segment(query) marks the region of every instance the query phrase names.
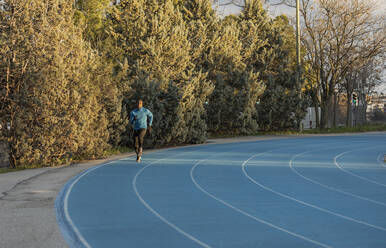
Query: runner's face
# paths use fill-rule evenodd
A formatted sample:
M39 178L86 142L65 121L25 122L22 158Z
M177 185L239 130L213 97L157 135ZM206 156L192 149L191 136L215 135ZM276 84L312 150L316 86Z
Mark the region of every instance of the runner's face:
M142 108L143 106L143 102L142 101L138 101L138 108Z

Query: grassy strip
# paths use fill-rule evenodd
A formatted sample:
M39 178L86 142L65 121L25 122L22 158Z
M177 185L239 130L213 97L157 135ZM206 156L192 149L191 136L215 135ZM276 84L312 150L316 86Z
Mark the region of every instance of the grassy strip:
M366 132L385 131L386 131L386 124L378 124L376 125L368 125L353 127L340 127L327 129L323 129L319 130L320 129L310 130L306 130L302 133L308 134L306 133L315 134L320 134L339 133L349 133Z
M4 168L0 168L0 174L4 173L13 172L20 171L26 169L25 167L17 168L10 168L6 167Z
M316 129L304 130L302 133L297 130L272 131L260 131L253 136L272 135L291 135L314 134L331 134L348 133L369 132L382 131L386 131L386 124L375 124L371 125L367 125L354 127L341 127L325 129ZM250 135L228 134L214 134L209 134L209 139L224 138L231 138L235 137L252 136Z
M107 158L111 156L126 153L133 152L133 149L126 147L116 147L105 151L105 152L101 158ZM6 167L4 168L0 168L0 174L5 173L14 172L23 170L28 169L41 168L46 167L48 166L40 165L32 165L34 166L28 165L30 166L21 166L16 168L12 168ZM63 161L61 165L68 165L78 163L89 160L91 160L88 158L77 157L70 161L72 162L67 162ZM98 159L100 158L95 158Z
M114 148L113 148L109 150L105 151L104 155L107 157L109 156L121 154L126 153L132 152L135 151L131 148L127 147L116 147Z

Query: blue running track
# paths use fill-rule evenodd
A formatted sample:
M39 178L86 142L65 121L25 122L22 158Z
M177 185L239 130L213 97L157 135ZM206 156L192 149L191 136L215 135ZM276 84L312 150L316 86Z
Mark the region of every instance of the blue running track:
M383 156L386 152L386 133L372 134L295 138L219 144L210 144L162 150L144 155L142 163L136 164L134 156L94 167L75 177L66 184L58 196L56 202L57 219L62 233L70 247L137 248L189 248L198 247L239 248L296 248L327 247L352 248L386 248L386 165L383 161Z

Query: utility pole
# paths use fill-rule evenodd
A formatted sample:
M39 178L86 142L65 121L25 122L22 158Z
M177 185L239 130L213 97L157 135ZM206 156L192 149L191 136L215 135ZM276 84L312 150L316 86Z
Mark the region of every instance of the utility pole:
M297 59L297 69L298 76L297 78L299 84L300 82L300 5L299 0L296 0L296 41Z
M302 94L301 90L302 90L300 79L301 73L300 68L301 70L300 49L300 5L299 0L296 0L296 41L297 61L297 65L296 82L299 88L299 99L301 99L301 94ZM302 123L300 120L299 127L299 131L302 132L303 130Z

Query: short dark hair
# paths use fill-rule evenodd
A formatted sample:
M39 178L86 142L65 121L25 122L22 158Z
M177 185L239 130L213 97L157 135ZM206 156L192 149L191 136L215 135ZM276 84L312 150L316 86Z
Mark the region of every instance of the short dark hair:
M143 103L143 100L141 98L136 101L137 105L140 101L141 102Z

